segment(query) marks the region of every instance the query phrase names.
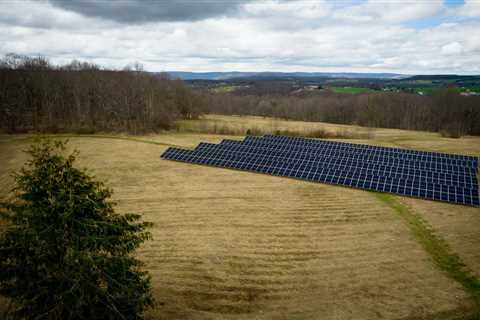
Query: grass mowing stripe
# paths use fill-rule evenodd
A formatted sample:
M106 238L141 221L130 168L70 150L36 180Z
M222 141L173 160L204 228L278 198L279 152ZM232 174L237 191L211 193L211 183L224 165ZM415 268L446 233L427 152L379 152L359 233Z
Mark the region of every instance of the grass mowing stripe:
M450 277L461 284L474 300L476 305L475 315L470 319L480 319L480 280L471 273L461 259L451 248L446 241L433 231L433 228L422 218L413 212L406 206L400 203L391 195L379 193L375 193L375 196L381 201L385 203L395 211L399 217L403 219L417 240L432 258L436 265Z
M50 138L54 139L59 138L90 138L109 139L113 139L131 141L158 145L165 146L183 148L187 148L181 145L158 142L149 140L141 139L130 137L126 137L110 135L91 135L69 134L47 134L45 135L31 135L24 137L16 139L4 140L1 142L18 142L16 141L26 142L32 140L36 138Z

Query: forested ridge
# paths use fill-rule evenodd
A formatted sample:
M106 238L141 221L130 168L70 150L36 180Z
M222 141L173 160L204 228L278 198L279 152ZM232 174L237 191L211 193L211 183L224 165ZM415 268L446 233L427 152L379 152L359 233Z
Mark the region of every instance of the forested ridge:
M95 65L76 61L64 66L53 66L44 58L19 57L10 55L5 57L0 63L0 123L2 128L8 132L36 131L47 132L73 131L81 133L100 131L125 131L136 134L171 128L175 119L182 118L193 118L198 115L194 112L195 102L195 94L180 80L172 80L166 75L153 75L142 71L138 65L121 71L105 70Z
M355 124L363 126L439 132L445 135L456 137L464 135L480 135L480 96L463 96L454 90L446 88L431 96L423 96L415 94L390 92L378 92L352 95L348 94L325 93L301 96L265 95L208 94L204 102L211 113L266 116L305 121L316 121L343 124Z
M141 65L136 64L122 70L107 70L93 64L75 61L63 66L54 65L44 58L7 55L0 60L0 126L3 131L11 133L26 132L70 132L87 133L117 131L139 134L172 129L176 119L194 119L203 113L254 115L306 121L318 121L375 127L394 128L440 132L448 136L480 135L480 96L462 96L454 90L444 89L431 96L391 92L379 92L351 95L330 93L301 95L261 94L240 95L233 93L215 93L205 90L193 90L180 80L172 78L166 74L154 74L143 71Z

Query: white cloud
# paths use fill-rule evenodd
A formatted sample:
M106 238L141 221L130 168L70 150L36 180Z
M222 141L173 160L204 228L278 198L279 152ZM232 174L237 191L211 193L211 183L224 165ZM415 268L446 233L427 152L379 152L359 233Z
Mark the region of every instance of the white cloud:
M418 19L434 15L438 13L444 8L442 0L416 1L396 1L374 0L369 0L369 1L340 10L334 13L334 18L349 22L360 23L399 23Z
M424 29L416 29L408 26L405 22L436 14L443 9L441 1L410 2L404 9L398 2L371 1L361 4L338 6L327 2L297 1L282 2L266 1L259 4L247 4L237 16L211 18L197 21L145 23L132 25L115 23L82 16L53 7L47 3L33 2L23 2L7 9L7 15L0 18L0 54L12 52L23 54L42 54L62 63L74 58L87 60L111 67L120 68L134 60L143 62L147 70L229 71L233 70L246 71L335 71L425 73L480 73L480 22L458 21ZM21 14L28 11L28 5L32 5L30 12L35 12L28 16ZM0 12L7 7L0 2Z
M478 0L463 0L465 1L464 5L457 9L455 13L461 16L472 17L480 17L480 1Z
M0 23L33 28L48 29L61 29L76 30L82 28L86 30L94 26L98 28L113 27L114 23L99 20L83 16L73 12L60 9L53 6L48 2L27 0L23 1L0 1Z
M458 42L455 41L442 46L441 51L444 54L449 55L453 55L462 53L463 49L463 46Z
M272 17L292 19L292 18L315 19L321 18L327 16L331 10L331 5L327 2L322 0L314 1L304 1L300 0L294 1L287 1L289 2L274 0L269 0L265 1L247 3L243 8L246 14L249 15L258 16L266 18Z

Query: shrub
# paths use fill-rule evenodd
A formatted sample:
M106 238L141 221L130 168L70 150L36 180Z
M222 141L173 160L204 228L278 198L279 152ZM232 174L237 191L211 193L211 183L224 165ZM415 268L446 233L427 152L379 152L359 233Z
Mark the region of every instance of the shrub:
M55 134L62 132L61 128L56 124L53 124L46 126L42 128L42 132L44 133L48 133Z
M8 222L0 236L0 294L10 298L13 304L6 316L16 319L141 319L144 309L153 304L149 275L141 269L142 263L130 254L151 235L145 231L151 224L139 221L140 216L135 214L120 215L115 213L110 198L112 191L82 171L73 166L77 151L64 158L65 142L42 141L31 146L27 152L31 157L24 168L15 174L16 185L12 200L0 205L0 216Z
M315 129L311 131L306 134L306 137L315 138L331 138L335 136L334 134L324 129L320 128L319 129Z
M442 129L440 130L440 134L442 137L453 138L458 138L462 137L465 133L465 131L461 123L455 122L454 122L447 125L444 125Z
M170 130L174 128L174 125L173 118L168 115L160 115L162 116L157 116L154 120L155 129L166 130Z
M289 136L293 137L297 137L302 136L300 132L293 131L287 130L277 130L273 133L276 135Z
M92 127L84 126L82 127L80 127L73 129L73 132L77 134L86 134L84 135L94 134L96 133L96 129Z
M228 126L227 125L219 126L218 127L215 125L213 133L221 135L235 135L239 133L235 130L235 129Z
M266 134L262 129L257 127L253 127L246 130L246 135L257 136L263 135Z

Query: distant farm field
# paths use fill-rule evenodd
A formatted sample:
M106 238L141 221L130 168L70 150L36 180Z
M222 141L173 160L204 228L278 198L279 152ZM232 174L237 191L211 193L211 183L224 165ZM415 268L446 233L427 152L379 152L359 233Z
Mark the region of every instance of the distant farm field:
M370 132L368 139L347 139L353 142L475 155L480 155L480 137L466 137L459 139L442 138L435 133L382 129L372 130L358 127L286 121L256 117L232 117L211 115L198 120L180 122L181 131L140 137L124 136L70 136L70 148L80 150L79 166L85 167L113 188L118 212L140 212L145 220L154 222L153 240L146 243L138 253L151 274L157 303L157 308L148 313L148 319L446 319L462 319L473 316L478 306L471 292L438 265L395 208L401 207L422 219L466 265L465 269L480 278L480 209L422 200L390 196L383 202L376 193L265 175L160 160L160 154L170 145L193 148L201 141L219 142L225 138L241 139L242 132L252 127L304 131L321 129L335 131ZM0 137L0 196L5 197L12 186L11 171L19 168L26 158L22 151L30 141L27 136L4 136ZM233 136L198 133L193 131L214 125L234 128L239 134Z
M330 89L336 93L340 93L355 94L364 93L373 92L374 90L368 88L356 87L329 87Z

